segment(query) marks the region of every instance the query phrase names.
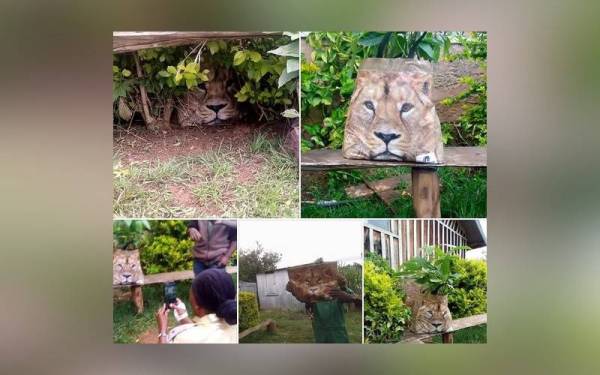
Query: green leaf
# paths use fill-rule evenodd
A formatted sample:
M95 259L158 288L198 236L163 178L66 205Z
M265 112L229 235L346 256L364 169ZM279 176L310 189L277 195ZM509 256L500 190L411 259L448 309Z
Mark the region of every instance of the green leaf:
M162 70L158 72L159 76L164 77L169 77L170 75L167 71L163 70Z
M197 73L199 70L199 66L197 63L193 62L192 62L188 64L187 65L185 68L185 72L192 73Z
M258 52L254 51L248 51L249 58L254 62L258 62L262 60L262 56Z
M284 32L283 35L290 37L291 40L295 40L299 38L300 37L300 33L288 32Z
M278 86L281 87L291 80L298 77L299 73L300 72L296 71L289 73L287 71L283 71L280 76L278 80Z
M235 53L233 60L233 65L236 66L240 65L240 64L244 63L247 58L245 51L239 51Z
M419 49L424 53L425 53L430 60L433 60L434 56L434 52L432 48L429 44L428 44L423 43L419 45Z
M174 80L176 84L180 84L179 83L183 77L181 73L177 72L175 76Z
M191 79L187 79L185 80L187 89L191 89L193 87L197 86L197 82L195 78Z
M295 42L293 42L286 45L282 46L281 46L276 49L268 51L268 53L269 53L281 56L294 57L298 57L299 59L299 43Z
M128 77L131 76L131 71L127 70L128 69L123 69L121 73L124 77Z
M281 113L282 116L288 118L295 118L299 117L299 114L297 110L295 109L286 109L285 111Z
M384 35L384 33L376 32L369 32L364 35L358 40L358 44L365 47L375 46L380 44L383 39Z
M299 59L295 59L291 58L287 60L286 66L286 70L289 74L290 73L294 71L298 71L299 69Z
M189 80L193 80L191 79L195 80L196 79L196 75L192 73L184 72L183 75L184 79Z
M220 47L218 41L210 41L206 43L210 51L211 55L213 55L219 51Z
M173 66L168 66L167 68L167 72L168 72L173 75L177 74L177 69Z

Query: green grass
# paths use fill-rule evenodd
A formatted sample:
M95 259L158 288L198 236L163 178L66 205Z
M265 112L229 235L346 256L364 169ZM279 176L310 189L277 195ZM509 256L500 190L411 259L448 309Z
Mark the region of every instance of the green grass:
M143 314L137 315L135 307L132 301L122 301L114 302L113 307L113 341L116 343L135 343L140 335L148 330L156 327L156 319L154 315L157 310L163 302L163 285L153 285L143 286L144 308ZM189 302L189 292L191 285L191 280L177 282L177 295L186 305L189 315L193 316ZM174 327L177 323L170 312L169 317L169 328ZM237 291L237 274L232 274L232 279Z
M487 324L482 325L463 329L453 333L453 343L487 343ZM441 336L435 336L433 339L433 343L442 343L442 339Z
M218 149L194 156L178 156L166 161L142 162L124 166L118 153L113 156L113 211L117 217L194 217L209 216L232 217L296 217L298 209L298 172L296 160L283 151L280 140L258 133L246 149ZM187 192L185 203L178 202L173 195L172 188Z
M276 331L271 333L264 330L253 333L239 341L242 343L314 343L314 337L311 321L304 312L294 311L272 310L260 310L260 320L273 319L276 324ZM362 316L360 311L351 311L346 314L346 325L349 337L350 343L361 343L362 339Z
M393 203L396 214L376 196L364 198L350 199L345 192L345 187L362 183L364 179L372 181L403 174L410 175L410 168L402 167L384 168L372 170L338 171L327 173L327 186L310 186L308 193L318 201L326 201L335 200L342 203L329 207L324 207L306 203L302 203L302 217L333 217L356 218L391 217L414 217L411 195L402 196ZM455 217L474 218L487 216L487 173L485 169L480 170L457 168L440 168L438 172L441 180L441 211L442 217ZM408 184L402 183L397 189L406 190Z

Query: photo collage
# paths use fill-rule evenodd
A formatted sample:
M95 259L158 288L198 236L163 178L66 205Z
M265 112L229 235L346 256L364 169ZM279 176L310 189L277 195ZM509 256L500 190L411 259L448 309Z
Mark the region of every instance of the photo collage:
M238 31L182 32L114 32L112 53L113 185L113 342L123 344L197 344L326 343L341 344L444 343L487 344L487 32L477 31L242 32Z

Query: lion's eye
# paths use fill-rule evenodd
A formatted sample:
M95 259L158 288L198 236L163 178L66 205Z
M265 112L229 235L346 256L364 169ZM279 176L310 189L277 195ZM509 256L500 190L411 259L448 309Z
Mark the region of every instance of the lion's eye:
M400 112L403 113L405 113L409 111L415 106L410 103L404 103L401 108Z
M366 108L372 111L375 111L375 108L373 103L371 102L373 101L366 101L363 103Z

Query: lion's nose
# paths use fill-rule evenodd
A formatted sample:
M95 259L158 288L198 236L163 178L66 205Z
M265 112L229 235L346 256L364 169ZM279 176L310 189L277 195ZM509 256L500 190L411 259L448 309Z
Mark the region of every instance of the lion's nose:
M400 134L390 133L388 133L374 132L375 136L376 136L382 140L386 145L391 141L400 137Z
M220 111L220 110L226 106L226 104L219 104L217 105L207 105L208 108L212 110L216 113Z

